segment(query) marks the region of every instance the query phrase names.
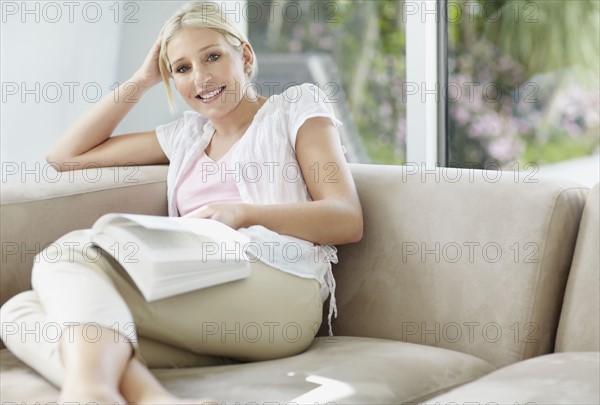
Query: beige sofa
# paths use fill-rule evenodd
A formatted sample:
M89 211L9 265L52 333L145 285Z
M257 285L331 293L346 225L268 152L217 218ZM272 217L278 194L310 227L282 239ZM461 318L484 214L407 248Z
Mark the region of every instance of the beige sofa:
M274 361L183 369L155 369L156 374L170 390L181 395L211 397L228 404L328 404L475 403L600 404L599 259L599 188L591 190L569 181L537 178L534 173L496 172L449 169L421 171L412 166L351 165L365 216L364 238L358 243L339 247L339 264L334 266L339 314L333 325L335 337L326 337L324 324L312 347L300 355ZM101 214L113 211L166 215L166 166L151 166L138 168L116 168L42 176L38 181L19 182L12 179L2 184L1 219L2 262L0 303L29 287L30 270L35 252L69 230L89 227ZM56 401L57 390L3 348L1 355L0 387L2 403L42 403Z

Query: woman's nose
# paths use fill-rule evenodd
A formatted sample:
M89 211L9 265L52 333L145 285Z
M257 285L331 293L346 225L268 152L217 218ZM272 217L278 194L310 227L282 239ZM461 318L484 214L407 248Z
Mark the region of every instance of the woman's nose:
M195 85L199 88L201 88L211 81L212 77L211 73L201 69L197 69L194 73L194 81Z

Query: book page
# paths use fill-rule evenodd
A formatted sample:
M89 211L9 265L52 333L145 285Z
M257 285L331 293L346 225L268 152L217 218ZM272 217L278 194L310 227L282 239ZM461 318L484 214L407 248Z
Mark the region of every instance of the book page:
M148 248L152 251L179 250L186 250L191 249L195 251L201 246L203 242L214 242L214 240L208 236L202 235L203 236L194 235L185 229L176 231L160 229L149 229L136 224L128 224L119 226L123 230L123 234L127 233L128 237L128 242L132 242L141 241ZM114 228L110 232L114 234Z
M224 260L234 258L238 261L242 256L245 245L251 241L249 237L215 220L208 219L181 217L168 217L132 214L122 214L113 213L102 216L92 227L92 235L109 234L122 244L127 244L131 248L136 248L144 255L155 261L164 261L173 260L173 254L178 255L178 261L190 260L196 257L200 257L204 260Z
M102 228L102 226L109 223L121 225L127 222L133 222L147 229L158 229L166 231L186 231L183 227L169 217L164 217L156 215L123 214L105 214L94 224L94 227Z
M194 218L180 218L145 215L110 213L102 216L92 227L91 241L99 246L120 263L142 292L146 300L151 301L247 277L250 273L250 263L244 259L243 247L251 240L241 233L215 220Z
M171 217L147 215L116 213L104 214L92 227L97 232L101 232L104 227L109 224L120 226L126 226L132 223L138 224L147 229L171 231L186 232L209 237L213 239L224 241L235 241L246 244L251 240L248 237L226 225L215 220L198 218L182 217Z
M208 236L212 239L224 241L229 241L238 242L243 245L251 241L247 236L222 223L215 220L207 219L183 217L172 217L171 220L191 232L195 234Z

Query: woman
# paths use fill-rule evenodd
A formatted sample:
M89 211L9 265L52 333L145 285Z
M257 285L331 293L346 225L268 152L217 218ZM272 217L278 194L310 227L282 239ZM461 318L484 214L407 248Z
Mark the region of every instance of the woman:
M13 297L2 308L2 322L12 322L27 329L52 323L60 326L62 334L55 340L2 336L8 348L17 356L61 388L61 401L112 403L175 403L179 401L161 386L146 367L170 366L181 367L279 358L299 353L308 348L320 325L323 301L331 294L330 320L335 307L331 262L337 261L333 245L355 242L362 238L362 212L335 126L339 123L319 89L313 85L296 86L268 99L259 96L249 84L256 71L256 57L246 37L230 24L215 4L197 1L188 4L168 20L140 69L118 90L123 97L115 102L115 94L108 95L71 126L46 157L63 170L91 163L104 166L134 164L140 165L169 163L168 185L169 215L216 219L246 234L260 248L259 260L251 263L252 275L246 279L148 303L121 273L119 264L105 254L97 262L89 261L80 247L89 241L89 230L71 232L46 249L58 250L37 257L62 257L54 263L41 260L33 266L32 290ZM111 137L112 132L134 105L126 100L140 96L162 80L173 103L169 79L191 110L183 118L150 131ZM241 332L249 325L254 328L250 338ZM294 246L293 259L288 248Z

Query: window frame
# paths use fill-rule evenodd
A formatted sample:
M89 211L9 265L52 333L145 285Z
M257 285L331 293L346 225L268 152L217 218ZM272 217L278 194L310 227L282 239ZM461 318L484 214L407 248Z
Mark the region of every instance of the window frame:
M415 165L426 168L443 167L447 165L448 156L447 111L447 101L443 95L447 84L448 71L447 62L447 26L446 15L447 0L435 0L435 2L424 0L417 1L409 0L404 3L406 22L406 75L406 114L407 126L406 149L406 164Z

